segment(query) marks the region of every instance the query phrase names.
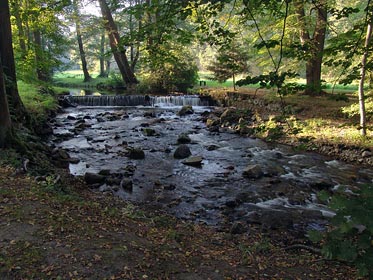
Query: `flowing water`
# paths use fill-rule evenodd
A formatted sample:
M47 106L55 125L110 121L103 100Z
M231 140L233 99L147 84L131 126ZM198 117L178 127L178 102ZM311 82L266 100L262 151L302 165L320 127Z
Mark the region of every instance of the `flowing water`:
M242 137L227 131L210 132L201 120L201 113L210 110L209 103L192 96L186 98L178 97L147 98L143 97L113 97L95 98L91 96L76 100L70 100L78 104L87 105L68 109L57 117L54 129L53 144L59 147L66 149L72 157L81 159L79 163L70 164L70 172L75 175L83 175L87 172L97 173L105 169L113 174L121 174L129 178L133 185L131 192L117 186L101 185L99 190L113 193L125 199L153 207L159 207L178 217L214 225L229 224L235 221L241 221L245 223L258 223L265 227L318 228L322 225L325 217L334 214L317 202L315 193L322 189L331 189L343 185L350 186L372 182L373 170L348 164L313 153L297 153L287 146L269 144L257 139ZM188 144L193 156L203 157L202 165L196 167L183 164L183 160L173 158L173 154L178 146L177 141L180 134L188 134L192 142ZM258 165L263 173L257 178L245 178L242 173L248 165ZM131 159L127 157L128 148L141 148L145 153L145 159ZM193 105L194 114L178 116L181 105Z

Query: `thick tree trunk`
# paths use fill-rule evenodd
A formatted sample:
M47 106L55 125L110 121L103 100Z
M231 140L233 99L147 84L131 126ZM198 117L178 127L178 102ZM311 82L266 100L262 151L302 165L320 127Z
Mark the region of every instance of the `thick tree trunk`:
M327 5L325 0L316 1L316 21L312 37L307 25L307 20L305 14L305 2L302 0L295 0L294 5L298 20L301 44L307 49L306 74L306 94L315 95L322 93L321 75L321 71L323 56L327 23Z
M77 42L78 42L80 58L81 60L83 73L84 75L84 82L89 82L91 79L87 66L86 56L85 53L83 43L81 32L80 16L78 8L78 5L76 0L73 1L74 15L74 19L76 27Z
M366 136L366 116L365 103L364 88L364 84L366 72L366 65L369 53L368 50L371 41L373 24L373 20L372 20L368 23L366 37L365 41L364 48L365 49L362 57L361 68L361 72L360 70L361 75L358 92L359 100L360 122L361 134L362 136Z
M3 148L7 146L10 134L11 134L11 122L8 104L7 99L5 84L5 79L3 71L3 67L0 58L0 148Z
M132 88L136 83L137 85L137 80L129 64L124 46L120 42L120 38L117 27L114 21L110 10L105 0L98 0L101 10L103 18L105 21L105 26L108 36L109 36L110 46L124 82L125 82L128 88Z
M6 78L5 84L6 92L7 97L9 105L9 109L15 121L20 122L24 122L28 119L28 115L18 93L13 49L12 48L12 39L10 19L9 6L7 0L0 0L0 58L2 62L3 72Z

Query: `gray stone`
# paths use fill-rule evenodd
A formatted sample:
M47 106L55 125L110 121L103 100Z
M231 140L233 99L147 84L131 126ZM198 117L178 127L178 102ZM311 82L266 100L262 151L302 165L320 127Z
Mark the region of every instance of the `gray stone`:
M243 176L247 178L257 178L255 179L261 178L264 174L260 166L255 164L256 165L249 165L245 168L243 172Z
M193 114L194 112L194 111L191 105L186 105L185 107L184 105L178 113L179 116L183 116L189 114Z
M201 156L193 156L188 158L181 162L184 163L182 164L193 166L201 166L203 159Z
M233 234L242 234L246 232L247 232L247 228L245 226L242 222L235 222L231 227L230 229L230 233Z
M132 192L133 188L133 184L132 180L127 178L123 178L120 183L120 187L124 190L131 192Z
M86 183L90 185L99 184L104 183L105 179L105 176L100 175L95 173L87 172L86 171L84 178Z
M128 157L131 159L143 159L145 158L145 154L143 150L138 148L134 148L130 149L128 153Z
M176 150L175 150L174 154L174 158L181 159L183 159L189 157L191 154L191 152L189 148L186 144L180 144Z
M177 143L180 144L184 144L191 143L191 138L185 133L181 133L183 134L180 134L177 140Z

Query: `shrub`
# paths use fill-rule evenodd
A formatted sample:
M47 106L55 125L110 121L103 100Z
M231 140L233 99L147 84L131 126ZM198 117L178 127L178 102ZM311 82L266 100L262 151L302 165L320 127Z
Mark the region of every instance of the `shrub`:
M356 266L361 276L369 276L371 280L373 277L373 239L373 185L366 185L352 190L345 188L341 188L329 198L329 193L325 192L319 193L319 198L328 202L329 207L337 213L331 220L331 227L326 233L314 231L310 232L310 237L313 242L322 242L322 254L328 258L352 263Z

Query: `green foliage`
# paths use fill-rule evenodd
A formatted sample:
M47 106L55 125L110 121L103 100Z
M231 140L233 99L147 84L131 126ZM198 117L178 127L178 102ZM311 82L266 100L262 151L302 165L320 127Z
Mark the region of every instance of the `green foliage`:
M187 93L188 89L193 87L196 83L198 79L198 69L194 58L190 52L178 44L171 44L169 49L165 49L168 46L164 46L156 52L158 53L153 52L148 58L147 66L143 71L141 78L140 90L145 93L163 93L178 92Z
M238 46L234 45L231 45L220 48L217 54L216 59L211 65L209 65L207 69L213 73L214 79L222 83L228 79L234 77L238 74L247 73L249 68L248 65L248 56L246 50Z
M349 106L343 107L342 108L342 112L348 116L348 117L352 117L357 116L360 114L359 109L359 105L360 104L356 103ZM373 118L373 97L370 97L365 100L365 104L366 114L367 118Z
M273 71L268 74L262 74L254 77L248 76L244 79L237 82L237 85L241 86L245 85L254 84L259 84L261 88L266 88L268 89L276 87L278 89L278 93L282 95L286 95L300 90L305 87L296 83L285 83L286 78L294 78L298 76L298 74L292 71L288 71L280 73Z
M315 232L310 232L310 239L315 242L322 241L322 254L329 259L334 259L349 262L355 265L358 269L361 275L366 276L373 277L373 222L372 216L373 214L373 185L364 185L358 188L351 190L345 187L341 188L331 196L325 191L319 194L319 199L329 202L329 207L337 213L331 220L332 227L325 233Z

